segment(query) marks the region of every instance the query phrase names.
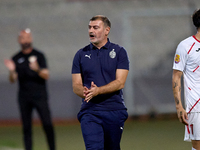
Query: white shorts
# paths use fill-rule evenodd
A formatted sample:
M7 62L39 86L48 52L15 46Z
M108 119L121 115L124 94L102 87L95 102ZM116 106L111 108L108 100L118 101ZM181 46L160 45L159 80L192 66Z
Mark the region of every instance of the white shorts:
M185 126L185 134L184 141L199 140L200 140L200 113L189 113L188 116L188 124L189 125Z

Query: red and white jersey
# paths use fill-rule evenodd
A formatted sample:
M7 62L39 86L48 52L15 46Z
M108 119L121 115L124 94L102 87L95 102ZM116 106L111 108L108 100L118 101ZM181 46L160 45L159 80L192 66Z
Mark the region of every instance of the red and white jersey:
M185 102L186 108L186 112L190 113L191 112L200 112L200 41L195 38L195 36L192 36L188 38L182 41L181 41L176 50L175 56L174 59L173 68L174 70L178 70L183 72L184 86Z

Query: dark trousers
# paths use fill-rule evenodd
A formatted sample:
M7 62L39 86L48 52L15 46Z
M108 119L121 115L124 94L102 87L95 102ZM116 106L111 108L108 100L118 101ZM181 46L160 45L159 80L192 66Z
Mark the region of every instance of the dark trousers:
M78 114L78 118L81 124L81 127L84 140L85 144L86 150L120 150L120 142L124 126L124 123L128 116L127 111L125 110L118 110L114 111L99 111L85 112L81 112Z
M55 142L54 131L51 119L50 110L49 111L48 101L45 99L31 99L19 98L19 104L21 116L22 123L23 125L23 132L24 140L25 150L32 150L32 113L34 109L36 109L38 113L42 123L44 131L45 132L49 148L49 150L55 150Z

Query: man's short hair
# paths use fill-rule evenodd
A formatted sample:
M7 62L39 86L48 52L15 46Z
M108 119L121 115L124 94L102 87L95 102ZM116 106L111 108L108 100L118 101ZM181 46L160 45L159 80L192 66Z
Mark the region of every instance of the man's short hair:
M192 16L193 23L194 25L197 29L197 31L200 27L200 9L199 9L195 10L195 11Z
M104 24L105 27L107 27L107 26L111 28L111 24L110 20L106 17L102 15L97 15L93 17L89 20L92 21L101 20Z

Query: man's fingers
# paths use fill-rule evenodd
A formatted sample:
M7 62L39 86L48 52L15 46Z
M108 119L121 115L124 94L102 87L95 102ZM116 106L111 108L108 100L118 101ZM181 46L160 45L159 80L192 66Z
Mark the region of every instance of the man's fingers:
M95 85L93 81L91 83L91 87L94 87Z
M83 101L89 102L95 95L96 97L95 93L96 89L95 87L98 87L94 84L93 80L91 83L91 88L89 89L86 87L84 87L84 92L85 100Z
M91 99L92 98L91 94L90 94L86 95L86 96L84 101L88 103Z
M188 125L188 122L185 120L184 119L182 123L185 125Z
M188 125L188 121L187 123L188 118L187 114L184 114L180 116L180 122L181 122L186 125Z
M185 118L188 120L188 116L187 113Z
M187 123L188 118L187 114L185 114L184 119L184 124L187 125L188 125L188 121Z
M83 101L89 102L94 96L92 91L90 90L88 90L88 92L86 96L85 95L85 100Z
M84 85L83 92L83 96L86 96L88 93L88 88L85 86Z
M185 120L182 116L180 120L183 124L187 125L188 124L186 120Z
M92 80L91 84L91 88L97 87L97 86Z

